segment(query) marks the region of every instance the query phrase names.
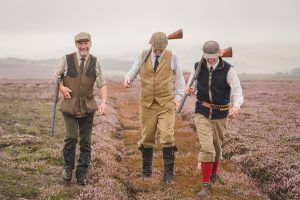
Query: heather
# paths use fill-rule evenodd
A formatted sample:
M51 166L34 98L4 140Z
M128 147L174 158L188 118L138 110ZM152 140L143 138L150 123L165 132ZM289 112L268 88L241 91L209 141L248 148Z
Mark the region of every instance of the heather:
M262 81L253 80L249 81L243 81L242 85L245 97L245 101L238 119L229 121L228 131L225 138L224 151L224 161L232 161L233 167L252 178L256 183L257 187L271 199L300 199L300 189L300 116L299 112L300 94L300 85L299 81ZM192 120L192 117L193 103L190 98L184 117Z
M52 93L54 86L51 81L1 81L0 134L0 199L17 199L21 198L26 199L127 199L126 188L122 181L124 173L119 163L122 156L122 145L120 140L115 138L119 126L113 108L108 108L111 117L106 117L97 115L94 124L92 146L92 159L89 176L90 183L87 187L78 187L74 178L71 184L67 184L62 181L61 176L63 164L62 151L64 136L64 129L62 116L58 111L57 116L57 122L56 131L54 137L50 137L50 112L52 104L53 95Z
M189 97L182 114L177 114L175 129L176 144L180 150L176 153L175 176L176 181L174 185L167 186L162 183L163 164L161 146L157 144L154 149L154 160L153 177L147 181L140 179L141 155L137 147L137 143L140 137L140 128L138 114L138 103L139 81L135 82L132 88L126 89L122 88L120 80L108 81L110 93L107 116L96 115L94 123L92 146L92 160L89 172L89 184L85 187L77 186L75 179L68 185L61 181L61 172L63 164L62 153L64 130L63 119L58 111L55 137L50 136L50 113L52 102L54 85L52 81L12 81L0 80L0 199L175 199L196 199L201 184L199 171L196 167L199 144L193 121L194 97ZM210 199L299 199L299 159L300 139L299 123L300 81L292 80L268 81L267 80L242 80L245 97L245 103L238 119L229 122L224 145L224 157L220 165L220 174L227 185L214 185ZM156 140L159 141L159 133Z

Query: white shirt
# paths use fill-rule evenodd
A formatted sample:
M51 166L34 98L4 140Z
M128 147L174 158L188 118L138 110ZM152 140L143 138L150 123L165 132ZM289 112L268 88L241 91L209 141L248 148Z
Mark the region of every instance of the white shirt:
M227 83L230 85L231 89L231 94L230 94L232 102L233 102L233 106L235 106L238 108L240 108L244 101L243 93L242 90L238 76L236 70L233 68L235 67L230 67L230 68L227 75ZM195 69L194 66L193 66L187 86L190 84L195 73ZM207 68L213 67L213 71L217 67L219 63L219 58L217 62L215 65L211 66L207 62ZM195 85L195 82L194 83Z
M171 67L175 75L175 99L180 102L184 95L184 90L185 82L182 71L181 67L180 67L178 59L175 53L173 52L172 51ZM128 72L125 76L128 80L129 79L133 78L133 76L138 69L139 66L142 61L142 52L140 52L131 68L130 68ZM152 51L150 55L152 63L152 67L154 67L155 59L156 54ZM164 54L164 52L162 52L162 53L158 59L160 61Z

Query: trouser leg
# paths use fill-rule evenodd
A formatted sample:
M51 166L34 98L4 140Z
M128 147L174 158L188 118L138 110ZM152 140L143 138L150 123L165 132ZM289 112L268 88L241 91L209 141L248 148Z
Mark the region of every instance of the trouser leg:
M63 150L64 165L63 174L63 179L66 181L71 181L72 177L72 170L74 169L75 157L76 145L77 141L78 129L78 124L77 119L71 116L63 114L66 130L65 142Z
M86 117L84 117L79 119L79 129L80 135L79 133L80 139L79 143L80 147L80 151L76 173L77 182L80 184L85 185L86 183L86 177L89 165L90 165L91 159L91 136L92 132L93 120L94 115L90 115Z

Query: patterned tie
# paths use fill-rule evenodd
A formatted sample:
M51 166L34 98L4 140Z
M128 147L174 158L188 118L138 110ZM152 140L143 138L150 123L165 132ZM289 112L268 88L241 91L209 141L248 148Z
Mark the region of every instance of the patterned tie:
M83 71L85 58L81 58L80 60L81 60L80 66L81 72L82 74Z
M159 59L158 61L159 57L160 56L155 56L154 70L155 73L157 70L157 68L159 64Z

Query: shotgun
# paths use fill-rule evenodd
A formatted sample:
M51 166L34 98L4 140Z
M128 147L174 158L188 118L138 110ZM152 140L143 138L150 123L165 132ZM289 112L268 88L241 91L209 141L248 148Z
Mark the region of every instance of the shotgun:
M142 67L142 66L148 58L150 55L152 51L152 46L148 51L145 57L140 64L137 71L134 74L130 79L129 85L130 84L136 79L141 67ZM179 30L172 33L167 36L168 40L175 39L182 39L183 37L183 33L182 29L179 29Z
M188 85L187 87L191 88L193 86L194 82L197 78L201 70L203 61L204 60L203 57L202 57L196 68L194 75L192 79ZM232 57L232 48L231 47L221 50L220 51L220 57ZM190 95L186 94L185 94L182 100L177 112L180 113L188 96Z
M58 76L57 80L56 81L55 89L54 94L54 99L52 107L51 122L51 136L55 135L54 134L55 128L55 122L56 110L56 106L58 101L59 91L59 85L61 81L62 76Z

